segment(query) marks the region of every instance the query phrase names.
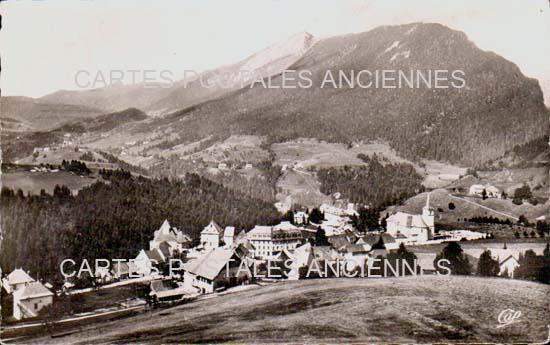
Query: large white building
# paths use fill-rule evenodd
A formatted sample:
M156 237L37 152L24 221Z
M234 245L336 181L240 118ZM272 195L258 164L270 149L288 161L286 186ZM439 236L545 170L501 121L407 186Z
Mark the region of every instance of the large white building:
M300 230L288 222L282 222L281 224L274 226L263 226L257 225L247 233L247 238L249 242L254 248L254 256L263 259L271 259L282 251L295 249L302 241L303 237Z
M435 218L434 209L430 207L430 196L428 193L426 204L423 208L421 215L415 215L402 212L398 212L390 216L387 220L387 232L395 238L405 237L402 242L406 243L425 242L433 238L435 230Z

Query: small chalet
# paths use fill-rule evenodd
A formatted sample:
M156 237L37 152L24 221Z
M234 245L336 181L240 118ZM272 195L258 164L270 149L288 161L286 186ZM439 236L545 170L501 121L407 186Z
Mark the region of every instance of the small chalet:
M170 250L170 255L174 255L175 252L181 252L185 249L190 248L192 241L192 239L181 231L171 226L166 219L158 230L154 232L154 239L150 241L149 246L151 250L157 249L163 243L168 246L169 252Z
M251 278L248 271L242 269L239 271L241 260L233 249L218 247L207 252L195 259L188 261L184 266L184 287L190 291L197 291L203 294L207 293L211 293L221 288L225 288L248 282Z
M39 282L33 282L28 283L24 286L17 289L13 294L13 315L15 319L20 320L26 318L30 318L37 317L41 309L52 304L54 294Z

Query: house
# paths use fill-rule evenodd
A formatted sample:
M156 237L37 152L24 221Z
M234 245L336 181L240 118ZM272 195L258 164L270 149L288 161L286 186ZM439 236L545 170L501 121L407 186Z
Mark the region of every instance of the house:
M363 245L366 249L370 251L375 244L379 241L379 235L375 234L367 234L362 237L359 237L355 244L359 244Z
M293 250L284 250L285 256L289 257L291 261L291 265L286 265L291 268L287 273L287 278L290 280L298 280L304 278L314 258L312 251L312 247L310 243L307 243L303 245L298 247Z
M306 212L300 211L296 212L295 211L293 217L294 223L295 224L307 224L308 222L309 216Z
M518 259L517 259L512 255L510 255L504 259L499 261L499 267L500 267L498 276L499 275L500 276L507 274L509 278L514 278L514 272L520 265Z
M207 251L220 247L220 243L222 238L223 233L223 229L213 220L201 231L200 242L204 249Z
M29 283L34 282L34 279L28 275L25 271L20 268L11 272L7 277L2 280L3 286L7 293L9 294L23 287Z
M357 241L357 237L351 232L344 232L344 233L327 237L328 241L331 245L334 248L339 251L343 251L345 246L355 243Z
M130 273L130 266L128 262L120 261L118 261L114 263L113 267L110 272L112 277L116 279L125 279L129 277Z
M326 204L322 204L319 208L319 210L325 214L325 218L328 215L338 216L341 217L358 215L358 213L355 209L355 205L352 203L348 203L346 209L344 209L334 206Z
M301 232L299 229L288 222L282 222L278 225L274 226L265 226L257 225L247 233L247 238L254 249L254 256L263 259L271 259L284 249L291 250L295 248L302 243L303 237Z
M503 197L501 191L497 188L491 185L486 185L486 186L479 184L472 184L474 185L470 186L469 193L471 195L479 196L483 196L483 192L485 191L485 196L489 198L499 198Z
M494 186L488 185L485 189L488 197L493 198L501 198L502 196L502 194L500 190Z
M167 259L159 249L147 250L142 249L132 263L135 265L135 269L131 269L131 273L134 273L145 276L151 275L153 271L153 267L157 267L161 263L165 262Z
M96 267L94 274L96 280L102 283L106 283L111 281L113 277L112 276L109 269L105 267Z
M510 278L513 278L515 269L520 266L518 256L518 252L515 252L509 249L501 249L491 248L490 250L493 258L499 262L499 275L504 275L502 274L507 273Z
M386 233L383 233L379 235L382 239L383 244L384 242L384 247L388 250L395 250L399 248L400 243L407 238L403 235L398 233L395 237L390 234Z
M184 286L187 291L197 291L202 294L211 293L221 288L225 288L247 282L251 279L250 272L244 269L239 270L241 263L240 259L233 249L222 247L218 247L204 253L198 258L188 261L184 266Z
M430 207L430 196L428 193L426 204L423 208L421 215L415 215L402 212L398 212L387 218L387 233L391 235L395 238L399 233L406 237L406 243L410 244L420 242L425 242L433 238L435 230L435 220L434 209Z
M226 246L233 246L235 243L236 235L235 231L235 227L231 226L227 226L224 230L223 235L223 242L224 242Z
M27 318L37 317L39 313L43 308L52 304L54 294L39 282L32 281L28 283L24 286L17 289L13 294L13 315L15 319L19 320Z
M169 280L156 280L150 282L150 286L151 290L149 294L154 300L158 302L179 300L185 295L189 292L181 285Z
M154 232L154 239L149 242L149 249L152 250L159 248L161 243L165 242L169 247L170 255L174 255L176 253L181 253L185 249L191 248L192 239L181 231L176 228L172 227L166 219L158 230Z

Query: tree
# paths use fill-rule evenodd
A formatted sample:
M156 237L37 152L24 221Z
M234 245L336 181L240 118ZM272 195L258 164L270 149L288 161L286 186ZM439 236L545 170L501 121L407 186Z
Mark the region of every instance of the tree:
M283 216L281 219L281 221L288 221L292 223L294 223L294 214L292 210L288 210Z
M550 284L550 245L548 242L543 252L543 263L542 268L539 274L538 280L543 283L548 284Z
M315 245L318 246L326 246L330 245L327 238L325 230L320 227L318 227L315 236Z
M529 223L527 219L524 215L520 215L518 219L517 223L521 225L526 225L527 227Z
M324 214L318 209L320 208L313 208L310 213L309 216L309 221L312 223L316 224L320 224L324 219Z
M518 278L530 280L538 280L541 276L541 271L543 267L543 256L537 256L533 250L527 250L522 257L519 258L519 267L514 271L514 276Z
M482 194L482 199L485 200L487 199L487 193L486 189L483 189Z
M385 246L384 242L381 235L378 240L372 247L373 251L375 249L386 249Z
M450 268L451 274L458 275L471 275L471 266L460 245L456 242L450 242L447 246L443 248L442 252L437 255L434 264L435 267L440 267L437 263L444 259L449 261L448 267ZM442 273L443 273L443 269L439 269Z
M454 203L452 202L451 201L448 205L449 210L454 210L456 207Z
M361 232L377 230L382 226L379 222L379 210L363 207L358 210L359 216L352 217L352 223L357 230Z
M532 197L532 193L530 187L526 184L525 184L521 187L517 188L514 192L514 198L516 199L527 200L531 198Z
M499 262L497 260L493 259L490 250L485 250L480 256L478 263L477 272L478 275L483 276L492 277L497 276L500 270Z
M417 258L415 254L408 251L403 243L401 243L397 251L388 253L388 254L384 260L387 260L392 267L396 268L399 276L414 274L407 269L404 269L404 262L406 262L410 268L412 268L416 273L421 267L415 267L415 261Z

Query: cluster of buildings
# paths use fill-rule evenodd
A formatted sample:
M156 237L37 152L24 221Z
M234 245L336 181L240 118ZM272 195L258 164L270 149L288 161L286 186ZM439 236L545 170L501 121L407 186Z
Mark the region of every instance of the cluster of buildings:
M37 317L42 309L52 304L54 294L48 288L49 283L45 285L29 276L24 270L18 268L2 279L2 286L8 297L13 300L12 306L13 316L16 320Z
M213 220L204 227L198 239L194 239L165 220L149 242L149 248L140 250L134 260L118 261L110 268L96 268L95 278L102 283L142 276L154 277L151 287L151 295L159 299L181 297L186 295L210 293L232 286L245 284L257 278L259 273L269 270L269 261L289 263L277 268L285 279L302 279L312 261L323 262L345 261L347 271L365 267L369 260L386 256L388 252L399 248L400 244L412 245L429 243L444 235L446 240L477 239L479 234L474 232L462 233L450 232L435 234L435 215L428 196L421 214L395 213L387 218L387 232L358 233L351 223L352 218L358 214L352 203L343 208L327 205L319 206L324 218L319 224L311 224L308 212L300 211L293 213L293 222L284 221L276 225L257 225L248 231L237 229L231 226L222 227ZM36 316L42 308L52 303L53 293L45 286L33 279L19 268L6 277L3 285L7 292L13 295L14 317L18 319ZM424 272L435 272L434 263L435 253L416 253L419 264ZM171 265L174 258L181 264L172 285L155 279L167 278L167 266L170 266L170 278L174 278ZM318 229L324 229L326 238L326 243L315 243ZM513 265L513 260L506 258L506 265Z

